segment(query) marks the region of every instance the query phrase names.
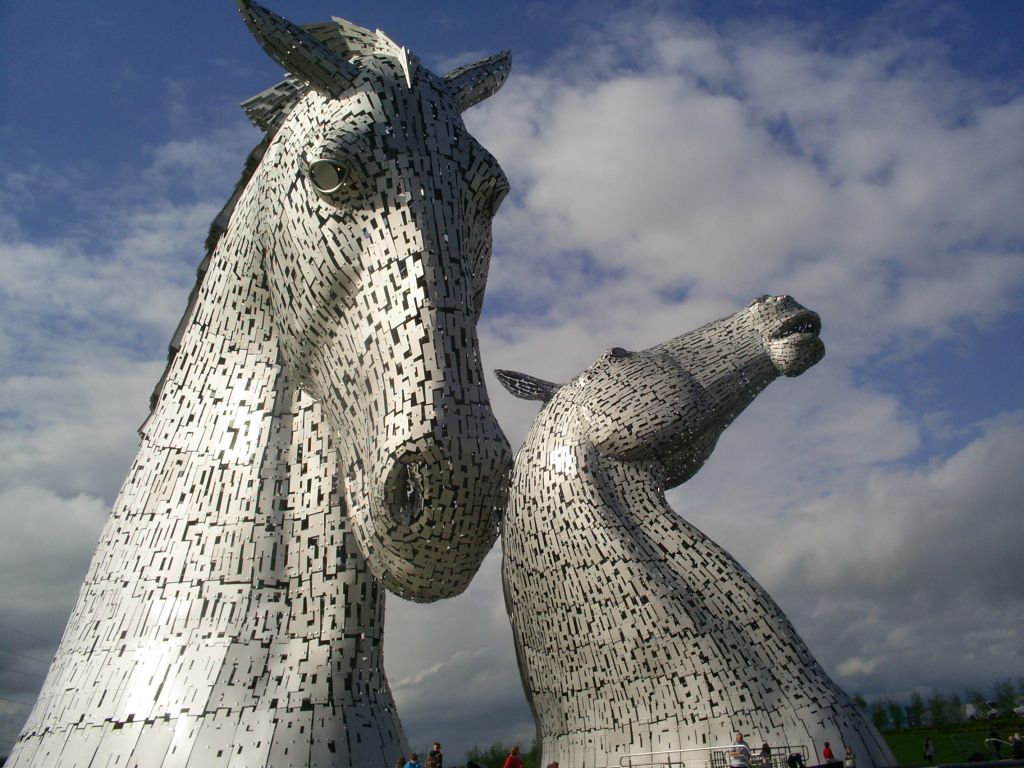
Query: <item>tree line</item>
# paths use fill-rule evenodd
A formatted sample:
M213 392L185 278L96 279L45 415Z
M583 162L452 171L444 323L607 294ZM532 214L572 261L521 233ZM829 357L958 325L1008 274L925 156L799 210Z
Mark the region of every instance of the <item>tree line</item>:
M859 693L854 698L857 705L869 712L874 725L880 730L901 730L908 727L930 726L935 727L963 722L967 717L965 704L969 704L973 709L972 719L984 720L993 717L1013 717L1015 709L1024 697L1024 676L1015 682L1011 679L996 680L992 685L988 696L981 688L967 687L962 693L934 691L926 698L916 691L910 695L909 704L902 704L889 697L878 698L869 703Z

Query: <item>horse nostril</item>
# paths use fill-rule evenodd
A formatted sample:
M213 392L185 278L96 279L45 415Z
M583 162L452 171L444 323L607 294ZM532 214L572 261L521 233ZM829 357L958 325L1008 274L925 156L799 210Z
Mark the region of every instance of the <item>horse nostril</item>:
M408 527L416 523L422 515L424 507L424 497L422 489L422 479L424 466L422 461L407 455L397 460L389 474L385 484L384 497L391 517L398 526Z

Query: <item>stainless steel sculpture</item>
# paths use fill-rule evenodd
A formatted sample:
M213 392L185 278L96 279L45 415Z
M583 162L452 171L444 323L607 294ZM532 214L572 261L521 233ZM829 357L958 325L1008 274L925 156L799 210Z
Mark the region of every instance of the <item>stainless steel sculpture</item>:
M692 477L707 460L724 428L778 375L797 376L823 357L819 318L788 297L763 297L731 316L636 354L615 348L563 387L507 370L498 375L516 396L547 401L516 458L503 534L505 594L522 674L543 748L542 762L576 767L618 765L625 755L637 755L635 764L652 764L638 753L664 752L653 759L706 763L711 746L730 744L736 730L751 735L754 744L805 746L818 755L825 740L854 747L859 767L896 764L874 727L824 672L773 600L729 554L676 514L666 503L664 492Z
M112 511L48 678L11 758L9 766L362 766L390 764L406 747L380 659L384 587L413 600L434 600L463 591L494 541L511 463L510 449L489 408L475 331L491 256L490 221L508 186L498 164L466 131L459 113L499 89L510 69L507 52L438 78L387 37L341 21L299 28L255 4L239 0L243 18L268 53L290 72L288 79L243 106L268 136L252 153L242 180L211 231L208 252L141 435L141 447Z

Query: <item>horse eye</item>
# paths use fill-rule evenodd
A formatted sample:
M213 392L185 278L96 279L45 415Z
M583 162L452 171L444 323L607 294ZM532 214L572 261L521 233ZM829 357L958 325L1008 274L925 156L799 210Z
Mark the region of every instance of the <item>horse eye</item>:
M331 193L336 191L344 185L347 175L347 169L335 160L319 159L309 164L309 175L311 183L321 193Z

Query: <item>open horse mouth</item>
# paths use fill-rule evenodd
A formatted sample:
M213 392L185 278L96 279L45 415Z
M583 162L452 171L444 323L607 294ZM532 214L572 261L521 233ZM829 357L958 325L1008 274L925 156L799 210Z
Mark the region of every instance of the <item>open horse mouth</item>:
M821 330L821 321L818 314L809 310L803 310L784 319L770 335L770 340L776 340L800 334L807 334L818 336Z
M817 313L797 305L797 309L781 319L767 338L767 352L777 372L782 375L790 377L800 375L821 360L825 353L824 345L819 335L821 330L821 320Z

